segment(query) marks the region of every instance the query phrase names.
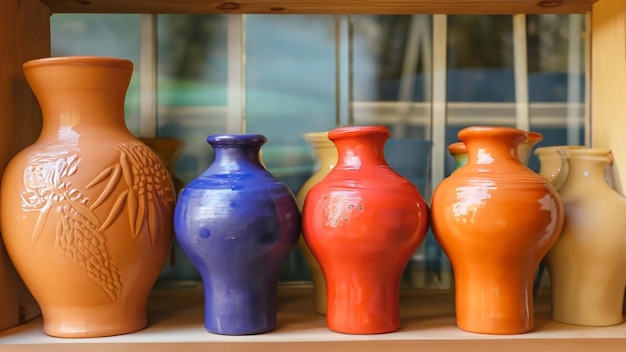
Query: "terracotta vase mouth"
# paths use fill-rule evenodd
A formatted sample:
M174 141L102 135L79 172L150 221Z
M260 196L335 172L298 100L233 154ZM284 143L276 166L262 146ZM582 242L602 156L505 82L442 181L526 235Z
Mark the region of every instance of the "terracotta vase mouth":
M487 137L498 138L508 140L515 144L519 144L528 140L528 132L513 127L495 126L473 126L465 128L458 132L458 138L467 145L467 142L477 137Z
M133 71L133 62L127 59L111 57L97 56L60 56L58 57L49 57L30 60L26 62L22 65L24 70L26 70L38 67L61 66L93 66L118 68Z
M464 143L462 142L457 142L453 143L448 146L448 150L451 155L465 154L467 153L467 149Z
M388 139L391 135L391 132L387 127L383 126L349 126L343 127L336 128L328 132L328 138L331 140L335 140L343 138L359 137L369 135L381 135Z
M261 146L267 142L267 138L263 135L259 134L214 134L207 137L207 142L213 146L228 147L240 147L257 146Z

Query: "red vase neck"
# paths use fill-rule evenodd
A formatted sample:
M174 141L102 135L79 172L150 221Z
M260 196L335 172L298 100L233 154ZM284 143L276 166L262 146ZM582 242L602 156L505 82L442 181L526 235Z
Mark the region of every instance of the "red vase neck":
M94 57L63 57L33 60L25 63L23 67L26 78L41 107L43 118L42 137L64 138L63 136L73 134L67 130L81 134L84 127L93 128L126 128L124 117L124 102L127 89L132 73L132 62L122 59Z
M466 128L459 132L458 137L467 146L468 159L467 164L471 165L488 166L495 163L502 164L504 163L521 164L518 158L518 148L519 144L527 140L527 136L525 132L516 128L504 127L485 127L479 126Z
M328 133L328 138L336 144L338 155L338 160L336 169L360 169L374 166L387 165L384 155L384 147L387 140L390 136L390 132L385 126L354 126L334 129Z

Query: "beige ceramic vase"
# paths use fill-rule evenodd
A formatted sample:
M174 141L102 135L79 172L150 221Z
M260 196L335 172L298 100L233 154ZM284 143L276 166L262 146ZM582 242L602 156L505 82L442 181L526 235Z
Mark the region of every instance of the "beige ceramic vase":
M306 196L310 189L324 178L334 167L337 164L338 156L337 150L333 142L328 139L327 132L313 132L303 134L303 138L311 145L313 157L315 164L315 170L311 177L305 182L297 194L296 198L298 206L301 212ZM326 314L326 285L323 273L317 261L306 244L303 237L300 235L297 245L303 256L311 273L314 292L314 307L316 312L320 314Z
M146 327L146 305L148 296L167 258L173 239L172 220L174 205L174 195L172 183L165 168L151 149L130 134L125 125L124 106L125 93L132 75L132 64L129 60L95 57L63 57L33 60L24 64L25 75L42 109L43 127L38 140L15 156L6 169L2 180L1 211L2 234L8 253L18 272L42 309L45 333L59 337L91 337L124 334Z
M564 150L569 166L566 179L558 190L565 208L565 222L559 239L547 254L547 261L552 287L552 314L554 320L565 323L592 326L607 326L621 323L624 293L626 282L626 215L626 200L608 185L604 176L605 168L612 164L612 155L609 149L580 148Z
M568 164L565 160L565 156L561 155L558 150L565 150L587 148L583 146L568 146L564 145L562 146L549 146L537 148L534 153L538 158L540 162L540 168L538 173L558 188L564 181L567 175L567 170L561 175L561 169L563 168L567 169Z

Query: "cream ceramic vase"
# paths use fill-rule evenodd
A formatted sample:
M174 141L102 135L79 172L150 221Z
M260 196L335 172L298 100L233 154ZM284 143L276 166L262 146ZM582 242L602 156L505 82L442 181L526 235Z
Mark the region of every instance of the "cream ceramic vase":
M565 145L561 146L549 146L536 148L534 153L538 158L540 162L540 168L538 173L558 188L563 182L567 176L567 172L564 173L559 177L562 167L566 170L568 165L564 156L559 153L559 150L565 150L587 148L584 146L568 146Z
M604 176L605 168L613 163L612 153L608 149L578 148L565 151L569 168L566 179L559 189L559 193L563 202L565 211L565 222L559 239L547 254L547 263L552 285L552 314L554 320L571 324L591 326L607 326L621 323L623 319L622 315L624 292L626 285L626 215L626 200L608 185Z
M122 59L95 57L63 57L33 60L24 64L25 76L41 107L43 118L42 131L37 141L17 154L6 167L2 180L1 199L2 236L8 253L18 272L41 307L44 333L59 337L95 337L123 334L141 329L147 325L146 307L149 294L166 260L173 241L172 219L174 208L174 192L168 173L155 153L131 134L125 126L124 113L125 94L132 74L132 62Z
M333 142L328 139L327 132L313 132L303 134L303 139L311 145L313 158L315 163L314 172L310 178L305 182L297 194L296 198L298 206L301 212L306 196L310 189L324 178L334 167L337 164L338 156L337 150ZM316 312L320 314L326 314L326 284L323 273L317 261L306 244L303 237L300 235L297 245L303 256L311 273L314 292L314 307Z

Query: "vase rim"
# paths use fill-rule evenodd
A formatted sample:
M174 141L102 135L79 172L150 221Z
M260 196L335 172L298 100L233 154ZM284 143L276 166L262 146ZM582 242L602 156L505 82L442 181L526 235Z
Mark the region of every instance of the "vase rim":
M127 59L121 58L98 56L60 56L56 57L48 57L35 59L25 62L22 66L24 70L44 66L102 66L132 70L133 68L133 62Z
M328 132L328 138L331 140L342 138L357 137L375 134L384 134L387 138L391 136L391 132L387 127L379 125L372 125L370 126L351 126L339 127L332 130Z
M507 135L513 137L519 137L519 143L526 141L528 138L528 132L514 127L500 126L472 126L461 129L458 133L458 138L462 141L468 137L479 135L505 136Z
M212 145L242 147L249 146L260 146L266 143L267 139L264 135L260 134L243 134L214 134L207 136L207 142Z
M575 148L573 149L565 149L564 151L568 158L579 158L583 159L588 158L597 158L599 157L612 159L612 153L611 149L607 148Z
M314 131L312 132L308 132L302 133L303 140L304 139L310 141L321 141L328 140L328 131Z
M454 142L448 146L448 152L452 155L462 154L467 153L467 149L464 143L462 142Z
M559 151L557 150L565 149L569 150L576 149L587 149L589 148L585 146L567 145L554 145L552 146L548 146L540 147L536 148L534 153L537 155L544 153L553 153Z

